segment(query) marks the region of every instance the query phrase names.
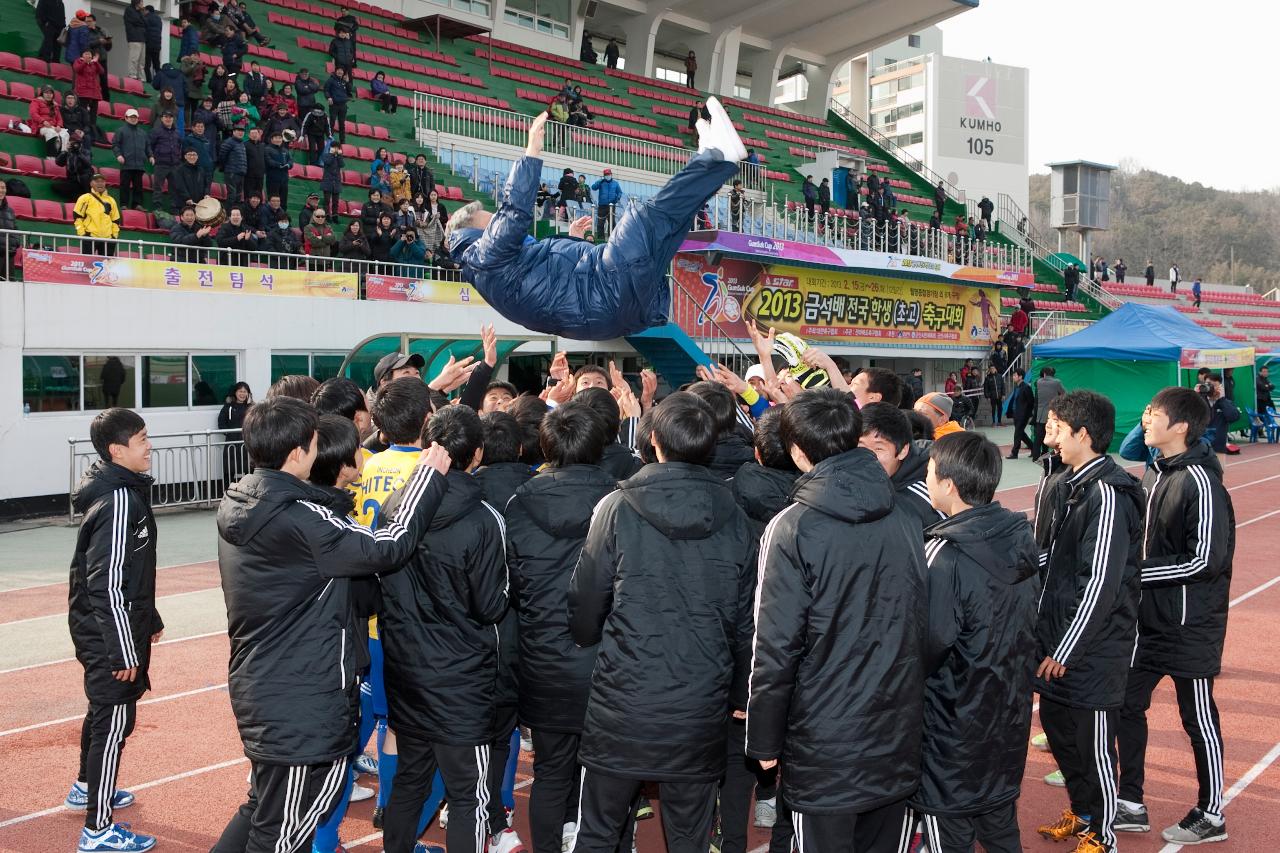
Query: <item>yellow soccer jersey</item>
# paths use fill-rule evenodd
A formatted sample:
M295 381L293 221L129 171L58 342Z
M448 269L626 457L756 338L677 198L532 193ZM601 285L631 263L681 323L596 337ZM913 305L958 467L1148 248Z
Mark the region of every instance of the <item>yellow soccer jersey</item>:
M392 493L404 485L418 463L421 448L393 445L386 450L370 456L365 462L359 483L355 490L355 518L362 525L372 528L378 527L382 508Z

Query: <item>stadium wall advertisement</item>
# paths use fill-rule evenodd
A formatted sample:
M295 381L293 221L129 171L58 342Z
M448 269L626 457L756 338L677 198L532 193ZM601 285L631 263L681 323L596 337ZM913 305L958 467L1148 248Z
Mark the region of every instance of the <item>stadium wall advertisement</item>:
M370 300L412 302L481 307L488 307L486 303L470 284L462 282L434 281L400 276L370 274L365 276L365 297Z
M108 287L122 287L183 292L206 292L357 299L359 294L358 275L347 273L223 266L88 255L75 253L29 250L24 253L24 278L28 281Z
M760 325L810 338L920 346L988 348L999 329L1000 290L967 283L905 279L878 274L875 270L810 269L727 257L714 265L701 254L682 253L673 261L673 274L684 288L702 303L695 316L677 318L684 331L693 337L706 336L717 325L734 338L748 338L745 322L754 319Z

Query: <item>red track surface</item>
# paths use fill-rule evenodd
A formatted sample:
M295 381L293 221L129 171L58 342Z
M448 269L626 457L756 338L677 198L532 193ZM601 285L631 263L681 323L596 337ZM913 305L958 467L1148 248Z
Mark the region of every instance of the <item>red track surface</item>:
M1265 445L1246 447L1243 457L1230 458L1226 481L1232 493L1239 528L1232 589L1237 603L1231 611L1223 671L1216 688L1226 746L1225 776L1229 788L1248 781L1227 809L1230 840L1214 849L1252 853L1280 851L1275 819L1280 810L1280 657L1280 583L1259 589L1280 576L1273 545L1280 533L1280 512L1274 497L1280 476L1280 450ZM225 693L227 640L219 635L165 643L154 651L152 673L153 690L139 707L137 728L122 759L120 785L138 792L138 804L119 814L142 831L158 835L163 851L207 851L244 794L247 770ZM61 662L0 675L0 776L10 783L0 790L0 851L64 853L72 847L83 816L59 807L76 770L82 696L77 663ZM1166 682L1157 693L1150 716L1151 735L1147 766L1147 803L1155 830L1148 835L1121 835L1120 846L1125 853L1173 853L1159 837L1159 829L1179 820L1195 799L1195 777L1191 754L1179 722L1171 686ZM1035 835L1035 826L1065 806L1064 792L1044 785L1040 777L1054 769L1048 754L1032 751L1020 806L1025 850L1064 853L1071 846L1050 844ZM65 586L55 585L0 594L0 623L61 612L65 607ZM161 571L160 595L170 595L217 586L216 568L207 563ZM354 804L341 833L346 842L369 837L371 804ZM523 754L515 824L527 842L527 783L531 771ZM653 853L664 850L659 819L640 824L639 851ZM1030 508L1034 487L1004 490L998 497L1011 509ZM748 848L753 851L768 841L764 831L752 829ZM354 850L379 851L380 839L371 839ZM427 840L443 844L443 834L433 826Z

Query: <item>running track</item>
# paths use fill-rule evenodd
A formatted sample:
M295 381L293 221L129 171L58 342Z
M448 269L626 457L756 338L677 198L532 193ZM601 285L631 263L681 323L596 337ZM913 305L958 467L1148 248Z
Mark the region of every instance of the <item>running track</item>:
M1228 462L1226 481L1235 506L1238 534L1224 672L1216 687L1225 738L1229 841L1214 849L1244 853L1270 853L1280 847L1273 821L1280 810L1280 572L1270 544L1280 540L1280 511L1275 496L1280 485L1280 447L1256 444ZM123 756L120 783L138 794L138 803L118 815L143 831L160 836L160 851L207 851L244 794L247 771L225 692L228 641L222 632L165 642L153 653L152 692L140 703L137 728ZM72 661L55 662L0 672L0 776L10 783L0 791L0 852L37 853L71 850L83 817L59 806L76 771L80 720L84 708L79 665ZM1179 721L1171 685L1166 681L1156 693L1151 715L1147 802L1155 831L1146 835L1121 834L1120 848L1127 853L1173 853L1180 848L1161 841L1158 829L1179 820L1196 797L1192 757ZM1040 777L1054 769L1048 754L1031 751L1020 807L1025 850L1059 852L1072 848L1043 841L1034 832L1037 823L1055 816L1065 804L1063 791L1045 786ZM0 625L66 612L64 583L0 593ZM216 564L209 562L161 570L158 585L162 612L165 598L218 587ZM380 851L380 836L370 829L371 802L353 805L341 833L347 847L367 853ZM516 826L528 843L527 798L531 768L523 753L518 780ZM649 853L663 851L659 819L640 823L639 851ZM1035 486L1005 489L997 496L1009 509L1030 509ZM753 827L748 851L759 853L768 836ZM426 840L443 844L443 833L433 825Z

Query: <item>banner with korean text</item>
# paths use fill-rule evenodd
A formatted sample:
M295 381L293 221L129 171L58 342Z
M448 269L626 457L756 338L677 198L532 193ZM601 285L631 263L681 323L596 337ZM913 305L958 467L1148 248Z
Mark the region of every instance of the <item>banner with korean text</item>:
M452 305L487 307L485 302L469 283L458 281L440 281L379 274L368 274L365 278L365 298L371 300L397 301Z
M246 267L196 263L172 263L160 260L98 256L39 250L25 250L23 264L24 280L32 282L135 288L181 292L204 292L358 299L359 283L357 274L351 273Z
M676 255L672 272L686 291L702 302L697 312L680 312L679 323L693 337L710 333L713 323L735 338L747 338L745 323L753 320L762 328L773 327L805 337L919 346L960 347L987 347L999 332L1000 288L959 282L915 280L862 271L800 268L724 257L713 266L703 253Z

